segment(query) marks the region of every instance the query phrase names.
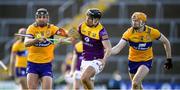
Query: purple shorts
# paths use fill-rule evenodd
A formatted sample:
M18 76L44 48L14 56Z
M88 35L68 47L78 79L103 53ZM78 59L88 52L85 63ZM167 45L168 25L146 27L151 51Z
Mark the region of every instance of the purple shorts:
M152 60L148 60L150 61L139 62L135 62L131 61L128 62L128 67L129 71L131 74L135 74L140 66L143 65L147 66L150 70L152 67Z
M16 76L17 77L26 77L27 76L26 69L27 68L17 67L15 68Z
M28 62L27 69L27 73L31 73L38 74L40 78L44 76L48 76L53 77L52 70L52 63L51 62L49 63L38 63Z

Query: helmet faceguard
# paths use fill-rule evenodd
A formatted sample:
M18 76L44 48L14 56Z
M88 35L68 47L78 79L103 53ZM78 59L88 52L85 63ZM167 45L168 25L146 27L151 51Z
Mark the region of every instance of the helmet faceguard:
M88 9L86 13L86 15L92 19L92 22L95 27L99 22L100 19L102 15L102 13L100 12L101 11L95 8L91 9Z
M41 8L37 10L35 16L36 19L45 18L47 18L48 20L46 21L42 21L36 20L36 22L38 26L42 26L42 27L47 25L47 24L49 21L49 13L48 13L47 9L43 8Z
M37 10L35 16L37 18L39 18L43 16L44 17L49 17L49 13L48 13L47 9L43 8L41 8Z
M131 15L132 26L136 29L140 28L144 26L146 21L147 21L147 17L145 13L141 12L136 12L134 13L133 13L132 17Z

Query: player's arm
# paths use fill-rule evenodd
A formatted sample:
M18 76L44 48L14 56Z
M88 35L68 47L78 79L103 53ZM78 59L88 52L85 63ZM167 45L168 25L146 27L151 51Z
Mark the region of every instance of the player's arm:
M44 37L45 36L37 35L36 37L34 36L35 32L33 30L35 29L31 26L29 26L26 32L27 35L30 35L27 37L25 37L24 43L26 47L28 47L32 46L37 43L42 42L46 40Z
M42 37L40 38L35 38L25 37L24 43L26 47L28 47L32 46L37 43L45 41L46 39Z
M74 49L73 54L72 61L70 74L72 76L75 70L77 59L77 55Z
M65 30L61 28L57 28L59 29L55 32L55 35L66 37L68 37L68 36Z
M117 54L126 46L127 42L126 40L122 39L121 39L117 45L112 48L112 52L113 56L115 54Z
M166 53L167 58L172 58L171 53L171 46L169 41L162 33L161 36L159 40L163 43Z
M63 38L58 38L58 43L73 43L73 39L72 38L68 36L68 34L64 29L60 28L58 28L58 29L55 34L55 35L65 37Z
M81 25L79 25L78 29L74 28L70 29L67 34L68 34L68 37L70 37L73 44L75 44L81 40L82 40L82 38L80 34L81 32L80 33L81 27Z
M171 46L169 41L162 33L161 36L159 39L163 44L165 49L166 55L167 57L165 65L165 68L169 70L170 69L172 68L172 61L171 50Z
M103 59L106 60L111 54L111 50L112 46L111 45L110 40L103 40L102 43L104 47L105 51L105 53Z
M15 71L14 70L15 64L15 60L16 52L11 51L10 59L9 72L9 76L13 76L13 75Z

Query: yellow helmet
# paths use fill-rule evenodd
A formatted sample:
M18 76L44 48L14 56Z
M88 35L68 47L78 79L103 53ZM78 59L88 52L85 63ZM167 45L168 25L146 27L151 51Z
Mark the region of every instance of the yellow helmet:
M141 20L145 22L147 21L147 17L145 13L141 12L135 12L133 13L131 18L135 18L139 20Z

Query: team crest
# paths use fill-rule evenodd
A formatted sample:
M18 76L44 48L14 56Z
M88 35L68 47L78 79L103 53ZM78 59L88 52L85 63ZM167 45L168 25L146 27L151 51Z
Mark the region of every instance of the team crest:
M48 30L47 29L46 36L50 36L50 31Z
M89 42L90 41L88 37L86 37L83 39L87 42Z
M92 37L96 37L96 33L94 33L93 32Z

